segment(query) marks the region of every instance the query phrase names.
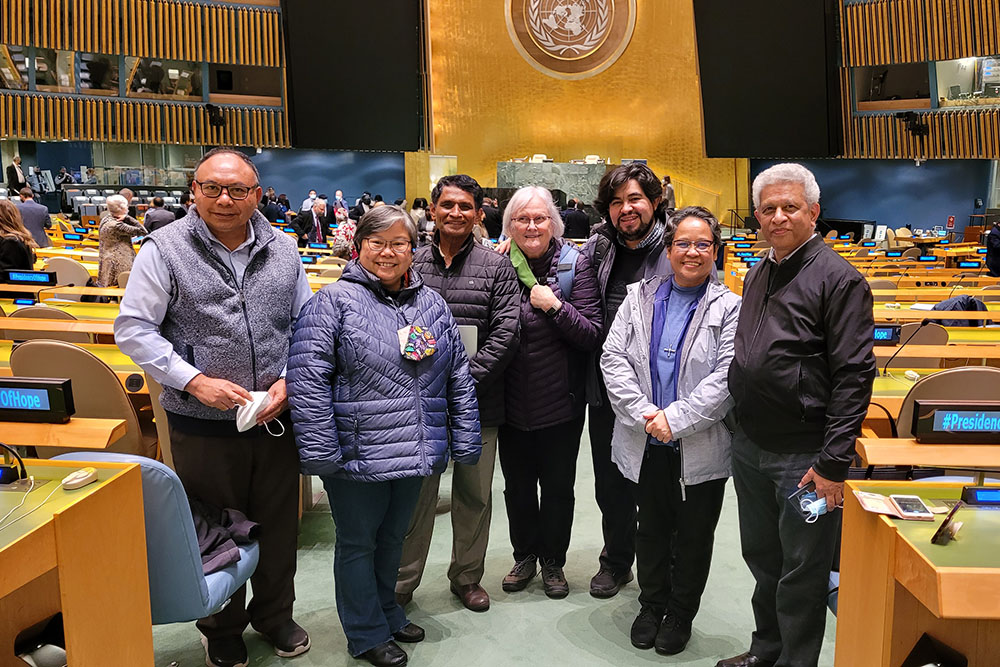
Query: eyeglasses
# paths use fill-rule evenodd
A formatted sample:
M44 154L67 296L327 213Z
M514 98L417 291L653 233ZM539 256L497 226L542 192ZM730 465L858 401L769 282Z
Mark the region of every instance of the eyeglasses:
M413 247L410 241L398 240L389 242L382 239L372 238L363 239L367 244L370 250L377 253L384 251L386 247L391 247L392 251L398 254L404 254Z
M685 240L672 241L672 247L682 252L687 252L693 245L699 253L706 253L715 245L714 242L708 241L701 241L693 242Z
M526 227L533 223L536 227L540 227L551 219L551 217L546 215L544 216L537 216L533 218L523 216L512 219L515 224Z
M250 192L258 186L256 185L252 186L236 185L226 186L211 182L200 182L195 180L204 195L214 199L220 197L224 189L232 200L244 200L249 196Z

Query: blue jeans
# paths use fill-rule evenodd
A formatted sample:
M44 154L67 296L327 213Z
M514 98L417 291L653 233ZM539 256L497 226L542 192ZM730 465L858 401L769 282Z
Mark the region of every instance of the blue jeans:
M361 482L332 477L322 477L329 498L336 531L334 564L335 594L338 613L348 641L348 651L355 657L391 639L392 634L408 624L404 611L395 601L395 587L404 538L419 495L423 479L415 477L383 482Z

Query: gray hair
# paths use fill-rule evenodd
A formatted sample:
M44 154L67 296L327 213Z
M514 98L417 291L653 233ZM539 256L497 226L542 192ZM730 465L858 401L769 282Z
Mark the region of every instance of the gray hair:
M127 199L121 195L112 195L107 197L106 202L107 209L111 214L116 216L128 212L129 205Z
M669 247L672 243L677 228L681 222L688 218L696 218L706 223L709 227L716 247L720 247L722 242L721 227L716 217L706 208L699 206L689 206L684 208L675 210L671 213L667 221L664 236L665 247Z
M758 174L752 185L752 197L754 206L759 208L761 192L765 187L780 183L790 183L801 184L803 187L807 205L811 206L819 202L820 196L820 189L813 173L803 166L796 163L782 163L773 166Z
M558 209L549 190L539 186L525 186L518 189L510 199L503 214L503 222L502 226L503 232L507 237L511 237L512 221L519 213L535 199L539 199L546 205L551 222L552 234L553 238L561 239L564 232L564 225Z
M403 222L414 248L417 244L418 238L418 231L410 215L401 207L393 205L386 205L373 208L361 216L357 224L354 236L354 246L359 253L364 239L386 230L393 226L397 222Z

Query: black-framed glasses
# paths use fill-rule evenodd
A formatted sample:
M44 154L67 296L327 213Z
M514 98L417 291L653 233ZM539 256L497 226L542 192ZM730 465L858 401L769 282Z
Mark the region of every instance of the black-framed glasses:
M213 182L202 182L195 180L204 195L214 199L219 197L224 190L232 200L245 200L249 195L252 190L258 187L257 185L250 186L238 185L231 185L227 186L218 184Z
M413 247L410 241L398 240L389 242L382 239L368 237L363 240L373 252L379 253L385 250L386 247L390 247L396 254L404 254Z
M704 241L704 240L693 242L685 240L672 241L672 247L682 252L687 252L693 245L699 253L707 253L715 244L711 241Z

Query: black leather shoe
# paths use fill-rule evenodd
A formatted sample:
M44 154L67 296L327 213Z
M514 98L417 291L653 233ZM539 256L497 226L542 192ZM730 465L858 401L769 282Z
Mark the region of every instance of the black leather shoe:
M691 638L691 623L683 621L676 616L672 612L668 611L660 626L655 638L655 649L657 653L664 655L673 655L683 652Z
M405 643L417 643L422 641L425 637L425 633L424 629L414 623L410 622L393 634L394 640Z
M285 658L297 656L308 651L312 645L308 633L295 622L290 619L274 630L262 634L272 643L277 656Z
M393 641L390 640L371 649L361 654L358 658L367 660L371 664L377 667L398 667L406 664L408 660L407 654Z
M632 645L640 649L646 650L653 647L663 616L662 612L647 606L643 606L639 614L634 621L631 627L630 636Z
M716 667L774 667L776 661L765 660L753 655L749 652L727 659L721 660L717 662Z
M610 598L616 595L622 586L633 580L633 575L631 569L620 575L616 575L612 570L601 567L598 573L591 579L590 586L590 594L594 597L602 599Z

